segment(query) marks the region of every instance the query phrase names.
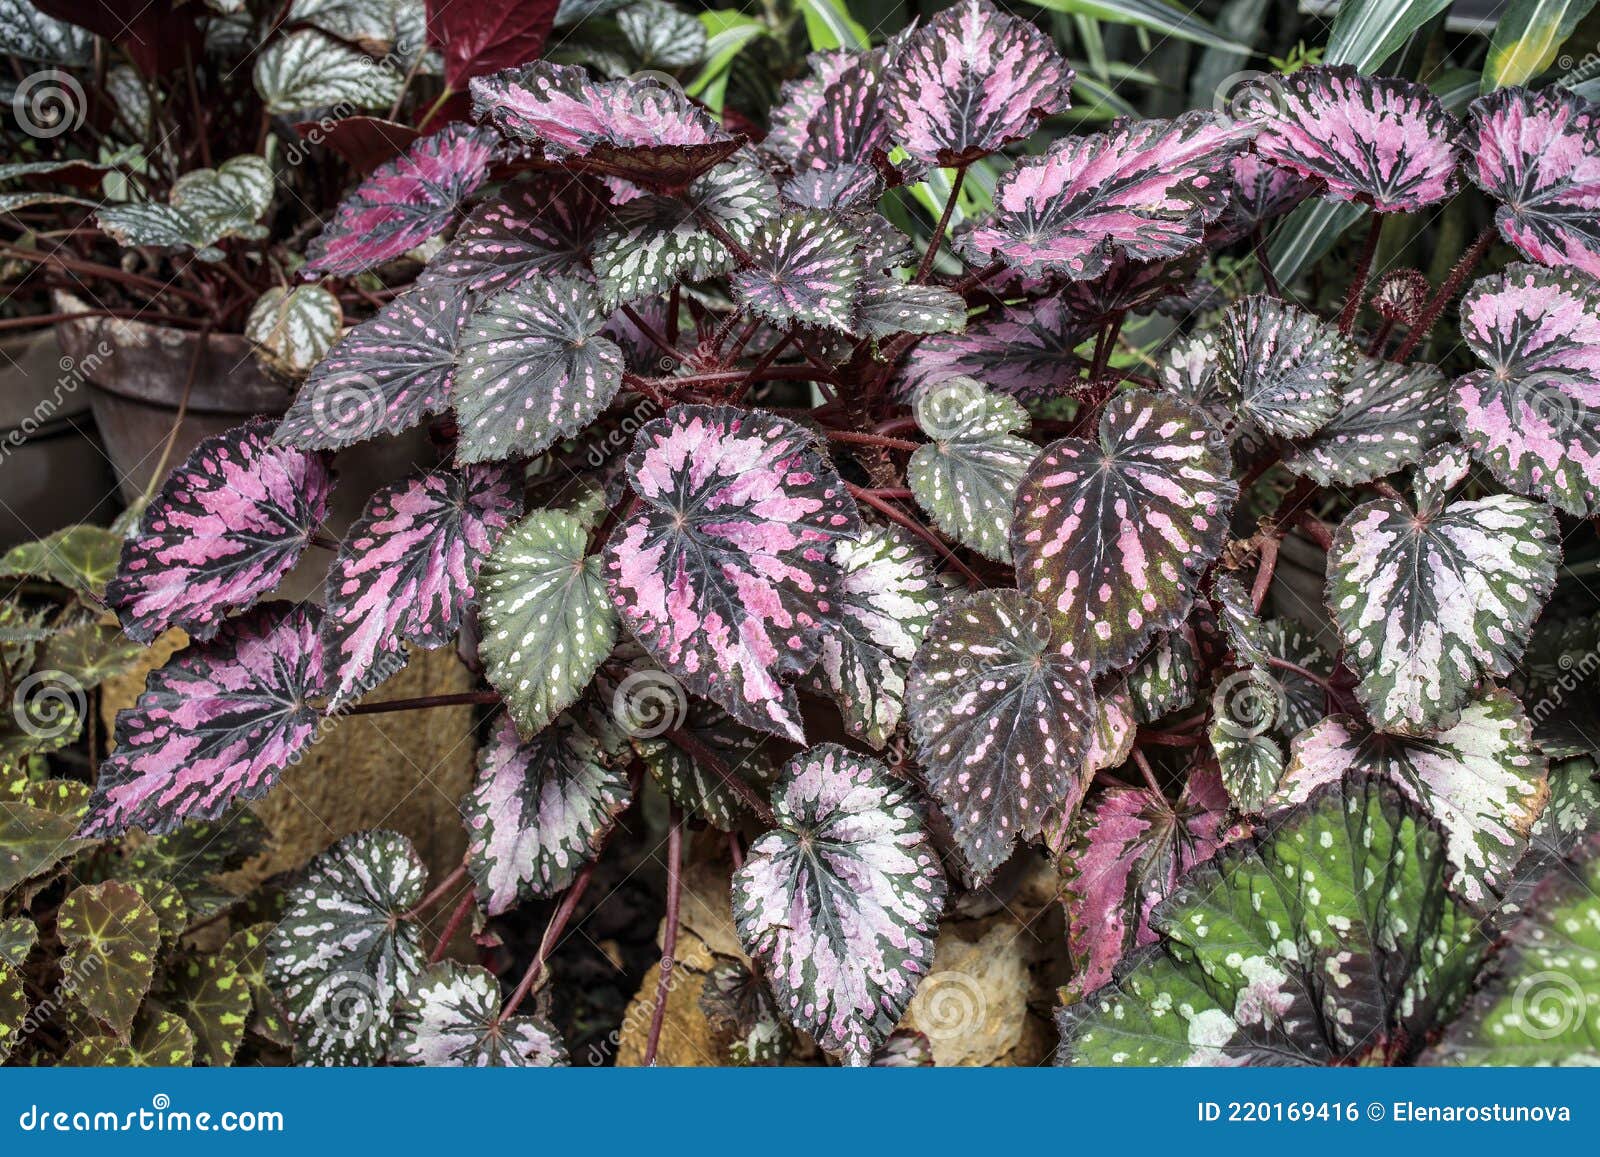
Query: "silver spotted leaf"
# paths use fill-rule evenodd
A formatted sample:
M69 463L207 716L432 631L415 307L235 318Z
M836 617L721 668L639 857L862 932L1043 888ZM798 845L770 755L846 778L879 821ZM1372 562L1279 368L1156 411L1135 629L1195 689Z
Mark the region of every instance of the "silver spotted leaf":
M785 1017L854 1066L867 1064L876 1046L886 1041L932 963L934 940L946 893L946 883L909 788L878 762L827 743L796 755L784 768L771 796L779 827L757 839L732 883L734 914L741 945L763 969Z
M946 812L955 840L975 880L985 880L1008 859L1017 840L1038 836L1048 814L1071 815L1089 782L1081 772L1094 719L1094 694L1086 666L1053 644L1050 622L1042 609L1016 590L977 592L947 606L934 621L913 662L907 691L907 712L918 757L926 772L928 790Z
M736 302L753 314L781 327L799 324L850 332L854 326L856 301L867 269L857 251L857 236L841 222L821 212L788 213L761 229L746 246L754 263L732 275L731 283Z
M1029 469L1019 488L1011 537L1019 585L1050 612L1063 651L1099 672L1130 663L1157 632L1175 627L1187 614L1194 598L1194 573L1216 558L1222 548L1237 487L1231 476L1231 459L1214 428L1197 409L1171 398L1134 390L1112 396L1101 413L1098 444L1069 437L1051 444Z
M528 279L543 276L580 276L589 269L589 248L599 227L613 212L601 194L586 181L562 176L535 175L513 182L478 205L449 242L418 277L418 285L459 287L480 296L511 288Z
M716 704L697 698L684 704L681 690L663 673L644 667L620 681L613 694L613 714L659 786L686 811L725 832L739 829L749 807L704 758L704 752L763 795L777 772L770 753L764 750L770 738L738 724ZM679 731L679 738L662 737L667 730ZM685 736L690 740L689 749L679 743Z
M1217 385L1241 415L1269 433L1297 439L1314 434L1339 411L1341 386L1354 367L1358 351L1350 339L1312 313L1272 297L1258 295L1245 298L1226 310L1218 334Z
M1199 679L1199 668L1190 639L1183 630L1175 630L1162 635L1128 675L1127 686L1132 699L1135 718L1142 724L1152 723L1189 706L1195 701Z
M1449 436L1448 381L1436 367L1425 363L1402 365L1359 355L1343 384L1339 410L1310 437L1299 439L1284 457L1285 469L1326 486L1359 484L1377 479L1419 462L1426 453Z
M445 961L431 965L415 982L397 1012L391 1056L397 1063L435 1067L549 1067L569 1064L566 1049L557 1030L541 1015L502 1017L500 983L486 969Z

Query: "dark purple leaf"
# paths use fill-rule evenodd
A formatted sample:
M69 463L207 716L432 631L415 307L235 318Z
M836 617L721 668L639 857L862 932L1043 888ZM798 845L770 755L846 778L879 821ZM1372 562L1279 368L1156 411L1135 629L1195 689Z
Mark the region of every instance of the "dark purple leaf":
M1069 282L1059 296L1068 316L1079 324L1097 327L1112 316L1147 311L1159 302L1183 291L1194 283L1204 251L1196 250L1184 257L1168 260L1149 262L1134 261L1120 255L1114 258L1106 272L1096 278Z
M1068 437L1050 445L1030 467L1019 488L1011 540L1019 585L1051 612L1059 644L1068 655L1091 664L1095 672L1124 665L1137 656L1156 633L1181 623L1193 603L1194 573L1216 558L1226 538L1228 516L1237 493L1228 452L1214 429L1198 410L1171 398L1133 390L1110 398L1100 418L1098 444Z
M1377 479L1419 461L1426 452L1449 435L1448 381L1433 365L1418 363L1407 366L1360 356L1349 379L1343 383L1340 409L1312 438L1302 440L1283 460L1290 472L1308 477L1322 485L1354 485Z
M443 471L403 480L377 491L346 535L327 578L327 613L322 629L330 706L358 698L406 663L405 641L434 650L454 640L486 556L508 525L522 513L521 470L490 464L465 466L459 473Z
M427 29L430 41L442 50L445 83L451 91L463 92L469 79L538 58L554 24L561 0L510 0L502 4L454 3L449 0L426 0Z
M844 51L814 53L807 59L812 73L800 79L785 82L779 93L779 99L769 117L769 131L761 147L776 156L791 168L809 168L798 164L802 150L806 147L808 126L823 108L828 89L838 81L857 59L856 54Z
M324 693L319 607L273 602L227 623L214 640L187 648L150 676L134 706L117 714L113 751L102 764L83 835L114 835L135 827L154 833L172 831L187 819L217 819L234 801L260 799L315 736L320 715L309 703Z
M1317 191L1316 183L1272 164L1251 152L1234 157L1231 168L1231 192L1227 206L1211 228L1208 238L1209 244L1220 247L1242 240L1275 219L1289 212Z
M745 725L804 742L796 695L780 678L810 671L820 652L822 635L840 626L840 576L830 556L833 541L856 538L861 526L854 504L833 468L813 449L807 432L785 419L726 407L679 406L641 428L625 469L641 505L614 532L604 553L608 585L623 622L662 666L690 692L713 699Z
M964 333L935 335L915 346L900 379L900 395L908 400L924 387L936 385L957 377L973 377L992 389L1028 403L1062 395L1081 375L1084 363L1075 350L1095 333L1094 328L1075 319L1058 297L1000 308L970 321Z
M1118 253L1138 262L1178 257L1203 244L1205 226L1217 217L1227 202L1229 166L1251 136L1247 126L1225 122L1208 113L1189 112L1174 120L1123 122L1108 132L1059 139L1045 155L1022 158L995 186L993 215L960 238L962 249L981 264L997 259L1031 274L1058 272L1076 281L1104 274Z
M853 328L855 305L866 269L857 251L857 236L840 221L820 213L789 213L761 230L747 247L755 263L733 274L732 286L736 302L779 327L799 323L850 332Z
M126 542L117 575L107 586L106 602L117 610L126 633L145 644L170 626L180 626L198 642L212 638L229 612L245 607L273 588L294 565L327 511L332 479L322 456L271 444L271 421L256 420L201 442L182 465L168 476L141 519L139 531Z
M329 352L299 390L287 414L274 433L274 442L303 449L338 449L380 434L398 433L447 408L454 374L457 344L472 304L465 287L423 286L397 297L375 316L351 329Z
M887 108L893 139L914 157L943 166L963 165L1030 135L1043 118L1069 108L1068 90L1075 76L1049 37L1029 22L1003 13L987 0L960 0L910 35L891 68Z
M518 180L476 207L447 246L433 258L418 279L418 284L458 283L477 294L512 288L531 276L575 276L588 272L589 248L594 235L609 213L602 196L584 180L538 176Z
M333 220L308 247L305 271L346 276L381 265L439 234L450 222L462 200L478 188L487 175L495 144L493 133L457 123L414 143L405 156L380 167L340 204Z
M881 52L852 55L836 77L827 83L799 141L793 164L794 169L833 169L841 166L870 164L890 148L888 119L885 108L886 90Z

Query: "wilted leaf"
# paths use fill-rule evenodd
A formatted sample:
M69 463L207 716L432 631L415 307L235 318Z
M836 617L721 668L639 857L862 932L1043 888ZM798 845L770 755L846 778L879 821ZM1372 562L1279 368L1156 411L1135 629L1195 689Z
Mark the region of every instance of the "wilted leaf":
M566 888L583 866L597 855L616 817L630 802L627 776L614 768L580 716L565 713L527 742L520 740L509 718L502 718L478 756L478 779L462 806L469 841L468 861L481 901L490 915L500 915L530 896L549 896Z
M742 946L761 964L789 1021L853 1064L866 1065L876 1045L887 1039L933 959L933 940L947 887L908 790L877 762L828 743L798 755L786 765L772 794L779 827L757 839L733 881L734 913Z
M1053 640L1049 620L1041 608L1016 591L982 591L951 604L935 619L912 664L907 694L907 713L929 792L945 809L955 840L976 880L987 879L1010 855L1017 839L1031 839L1041 831L1048 812L1071 814L1089 784L1080 771L1094 717L1094 695L1086 665L1066 655Z
M1370 730L1350 716L1335 716L1318 723L1295 739L1288 768L1269 809L1290 807L1307 799L1316 789L1353 769L1389 780L1407 797L1439 822L1446 852L1457 873L1451 888L1473 905L1483 908L1510 883L1510 873L1525 848L1528 833L1547 800L1546 759L1531 744L1529 724L1514 696L1497 690L1466 707L1453 727L1425 739L1410 739Z
M161 942L158 920L133 888L118 881L76 887L63 901L57 915L57 932L66 950L61 963L64 976L72 978L72 993L90 1014L109 1025L120 1038L127 1041L135 1014L152 984L156 955Z
M475 1067L497 1066L548 1067L569 1064L566 1049L557 1029L541 1015L500 1018L500 985L488 970L447 961L434 964L418 979L398 1011L391 1055L398 1063L430 1066Z
M349 836L314 859L302 882L287 893L285 914L266 944L268 978L283 1000L295 1031L295 1055L300 1063L315 1065L374 1064L385 1055L392 1037L392 1010L411 990L425 963L417 924L400 918L423 898L427 872L406 838L390 831L368 831Z
M1193 574L1218 556L1226 536L1228 515L1237 492L1228 451L1200 411L1170 398L1134 390L1111 397L1100 416L1098 445L1070 437L1054 443L1033 463L1020 485L1011 537L1019 585L1050 611L1063 652L1099 671L1124 665L1136 657L1156 632L1176 626L1187 615L1193 599Z
M324 691L319 607L273 601L227 624L214 640L184 649L151 675L133 707L117 712L114 750L103 763L83 834L115 835L136 826L152 833L171 831L187 819L217 819L234 801L258 799L273 787L283 769L296 761L317 733L320 713L309 703Z
M126 634L147 644L168 627L181 626L194 640L205 641L216 635L228 613L248 606L275 586L297 561L327 512L332 479L323 457L270 443L271 422L255 420L203 441L164 482L141 517L138 532L126 542L117 576L107 585L106 601L117 610Z
M593 283L575 278L552 277L528 280L493 297L473 314L463 333L453 402L460 428L459 457L464 461L483 461L541 453L560 438L576 433L605 409L620 388L624 366L621 351L613 341L599 335L606 319Z
M810 671L820 653L822 637L839 626L839 573L829 557L832 542L857 537L861 521L835 470L819 456L803 429L782 418L725 407L679 406L641 428L625 468L640 505L614 532L604 553L608 588L624 625L689 693L710 697L745 725L804 742L796 694L780 679Z
M1217 384L1239 413L1267 432L1299 439L1314 434L1339 411L1341 386L1354 367L1358 353L1352 341L1312 313L1272 297L1255 294L1232 305L1225 314L1218 331Z
M405 642L434 650L454 640L488 553L522 509L522 471L492 464L463 466L459 471L435 471L399 481L376 492L345 536L327 579L327 611L322 624L323 654L330 707L361 696L405 665Z

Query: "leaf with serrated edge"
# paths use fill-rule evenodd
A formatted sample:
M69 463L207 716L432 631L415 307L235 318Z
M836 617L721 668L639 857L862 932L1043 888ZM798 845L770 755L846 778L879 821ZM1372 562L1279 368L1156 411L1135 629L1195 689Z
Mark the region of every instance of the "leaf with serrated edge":
M434 964L416 982L398 1012L391 1055L398 1063L440 1067L549 1067L569 1064L564 1043L555 1027L539 1014L500 1018L500 983L485 969L447 961Z
M1029 469L1019 488L1011 537L1019 585L1050 611L1063 649L1098 672L1130 662L1156 632L1177 626L1193 604L1194 573L1216 558L1222 547L1237 487L1231 476L1231 459L1215 431L1198 410L1169 398L1132 390L1109 399L1100 417L1098 445L1070 437L1051 444Z
M947 890L943 874L908 789L876 761L827 743L793 757L781 774L771 800L780 826L757 839L733 881L734 914L742 947L762 966L782 1010L792 1023L852 1065L866 1065L875 1047L887 1039L933 960L933 940Z
M119 1038L127 1040L135 1015L151 985L161 938L157 917L129 884L110 881L76 888L63 900L57 916L57 932L66 950L62 960L63 975L72 978L72 995L91 1015L110 1026Z
M912 399L923 389L960 377L976 378L991 389L1029 403L1061 395L1079 381L1085 363L1077 350L1096 330L1070 313L1057 296L999 308L970 321L963 333L939 334L919 343L909 354L897 388L902 399Z
M986 879L1009 857L1016 840L1038 836L1049 811L1071 814L1089 784L1080 771L1094 717L1094 697L1086 667L1053 646L1049 621L1041 608L1016 591L981 591L950 605L935 619L912 664L907 693L907 712L919 759L927 771L928 791L946 811L955 840L976 879Z
M1343 385L1339 410L1310 437L1299 440L1284 457L1285 468L1325 486L1354 485L1371 481L1413 464L1449 435L1447 379L1432 365L1419 363L1407 366L1358 355L1353 369Z
M418 285L458 286L477 294L511 288L534 276L579 276L589 268L589 249L597 229L613 212L586 181L540 175L513 182L478 204L447 246L434 257L418 278Z
M1151 723L1194 703L1199 678L1199 669L1190 640L1184 632L1180 630L1165 633L1128 675L1128 689L1132 697L1135 716L1141 724Z
M753 313L779 326L800 323L850 332L854 322L855 304L866 270L857 251L857 237L842 223L822 213L793 213L784 215L755 234L748 247L752 262L734 274L731 283L736 302Z
M90 793L85 785L73 781L53 779L27 786L17 798L0 798L0 892L6 892L29 878L42 874L91 844L92 840L74 838L83 820Z
M1311 436L1339 411L1341 386L1353 368L1358 353L1352 341L1310 312L1268 296L1250 296L1232 305L1224 315L1218 333L1217 384L1241 415L1270 433L1297 438Z
M1466 707L1454 727L1422 740L1375 733L1347 715L1328 718L1297 737L1281 784L1268 809L1291 807L1351 768L1384 777L1438 820L1445 834L1447 855L1459 874L1453 886L1467 902L1483 908L1510 883L1510 873L1525 848L1528 833L1548 798L1546 758L1532 746L1529 724L1518 701L1506 691L1496 691Z
M196 1059L213 1066L230 1065L248 1027L252 1002L249 984L238 972L235 961L225 952L219 954L192 956L169 967L165 981L155 998L163 1005L182 1016L193 1035Z

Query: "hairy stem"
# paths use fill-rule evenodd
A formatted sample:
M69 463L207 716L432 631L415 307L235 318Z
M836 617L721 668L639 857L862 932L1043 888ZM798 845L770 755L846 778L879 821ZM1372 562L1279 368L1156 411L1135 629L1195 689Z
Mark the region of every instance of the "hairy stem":
M873 446L906 451L910 452L921 448L925 444L878 434L839 430L826 430L825 435L828 441Z
M1394 362L1403 362L1431 332L1441 313L1482 259L1497 233L1492 226L1483 231L1458 262L1446 279L1419 314L1407 337L1391 358Z

